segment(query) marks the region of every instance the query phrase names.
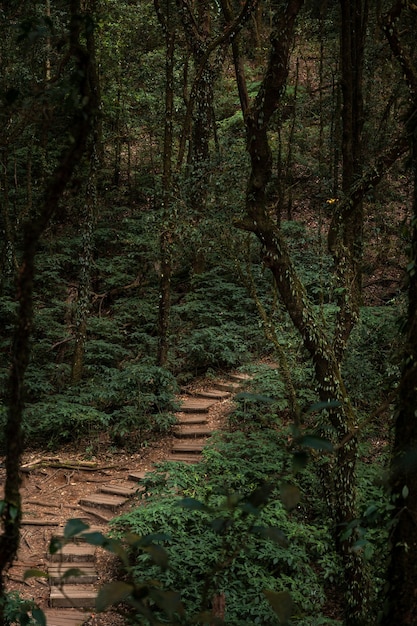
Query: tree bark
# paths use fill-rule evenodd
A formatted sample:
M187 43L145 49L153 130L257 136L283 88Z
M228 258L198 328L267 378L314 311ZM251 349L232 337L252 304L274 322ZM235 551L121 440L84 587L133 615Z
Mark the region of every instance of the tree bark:
M344 535L347 525L356 518L356 484L355 473L357 446L356 429L356 418L341 376L340 365L342 350L328 338L315 314L306 292L293 266L282 231L271 218L267 210L266 188L271 178L272 166L272 156L268 140L268 126L273 114L278 108L288 75L288 61L294 34L295 20L303 4L302 0L289 0L285 10L275 12L271 37L271 49L266 72L258 93L252 106L248 99L237 48L234 51L235 65L247 135L247 143L251 166L246 195L246 217L236 225L255 234L262 245L262 260L272 273L284 304L312 359L320 398L324 402L339 401L339 408L329 408L327 413L338 442L335 464L333 470L333 512L337 550L343 562L345 597L346 601L345 622L346 626L363 626L369 622L369 587L361 557L353 548L356 538L354 533L348 536ZM352 140L350 129L346 129L347 139ZM343 337L344 342L350 331L349 325Z
M75 167L81 160L90 128L91 106L88 81L89 63L88 53L80 44L80 32L82 25L79 0L71 0L69 35L70 46L68 58L72 58L75 63L74 80L78 81L81 106L75 112L69 132L72 141L63 151L53 175L46 188L38 219L25 223L23 238L23 253L17 281L18 317L13 337L12 360L7 389L7 398L8 412L5 430L6 448L6 476L3 505L1 513L2 534L0 536L0 623L5 623L4 608L5 590L4 571L14 561L19 545L21 515L20 478L20 467L23 450L22 421L24 402L24 379L30 355L30 340L33 316L33 284L35 269L35 259L38 243L51 218L57 210L62 196Z
M412 171L414 188L411 216L411 254L408 266L408 306L402 374L399 387L395 417L395 433L391 460L390 487L394 507L392 514L393 529L390 539L390 559L387 574L388 590L382 622L382 626L417 624L417 561L415 557L417 550L417 386L417 131L417 66L403 46L396 26L407 3L398 0L385 17L383 28L393 53L400 65L411 96L411 108L408 112L406 126L410 149L410 164Z
M158 347L157 362L159 366L166 366L168 359L171 298L171 283L172 267L171 256L172 238L171 215L172 191L172 163L173 141L174 91L174 68L175 32L172 22L169 0L166 5L166 14L162 12L158 2L154 3L159 20L164 31L166 47L165 70L165 115L162 188L162 226L160 236L160 272L159 295L158 324Z

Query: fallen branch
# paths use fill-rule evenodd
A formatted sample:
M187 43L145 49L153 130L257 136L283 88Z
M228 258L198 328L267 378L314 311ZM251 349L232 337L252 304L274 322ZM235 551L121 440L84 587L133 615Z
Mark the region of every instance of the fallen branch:
M50 508L60 508L60 504L53 503L41 500L31 499L24 502L27 504L37 505Z
M24 519L20 522L22 526L28 525L35 526L59 526L60 522L55 520L39 519Z
M20 466L20 471L28 473L34 468L47 467L63 469L67 469L87 471L96 471L98 468L97 462L89 461L64 461L58 458L42 458Z

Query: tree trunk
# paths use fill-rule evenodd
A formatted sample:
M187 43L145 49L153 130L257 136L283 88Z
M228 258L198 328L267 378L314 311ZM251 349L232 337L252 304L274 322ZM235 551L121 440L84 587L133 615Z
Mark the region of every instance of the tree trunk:
M162 189L162 226L160 236L160 274L159 297L158 334L158 348L157 363L161 366L166 366L168 358L170 313L171 303L171 278L172 272L171 253L172 239L171 216L172 188L172 163L173 141L174 91L174 68L175 32L171 25L170 3L167 2L165 15L158 6L156 7L159 20L165 33L166 49L165 72L165 116Z
M21 513L20 480L20 467L23 450L22 421L24 402L24 378L29 359L33 312L33 297L34 263L38 243L51 218L57 210L60 200L76 166L81 161L90 127L91 107L88 82L89 60L87 52L80 46L80 4L78 0L71 0L70 7L69 55L75 60L74 84L79 83L79 101L84 104L74 112L74 117L68 133L72 141L63 151L56 169L46 188L38 219L25 223L23 239L23 253L17 281L17 297L19 304L18 317L13 337L12 360L7 389L7 398L8 412L5 430L6 440L6 476L3 507L1 513L2 534L0 536L0 623L5 624L4 606L5 594L4 572L14 560L19 546Z
M278 108L288 75L288 61L293 38L296 17L302 5L302 0L289 0L285 11L276 10L271 37L271 50L266 73L254 103L250 106L245 89L239 90L246 127L248 150L251 162L251 171L247 187L246 200L247 217L239 223L240 227L255 233L261 244L264 264L271 270L283 302L313 361L320 399L325 402L339 401L339 407L329 409L328 416L337 438L337 456L334 468L333 485L334 520L337 549L343 563L346 598L345 625L350 626L363 626L369 622L368 592L369 586L364 571L361 557L353 548L356 538L354 533L348 536L343 534L347 525L356 518L356 482L355 473L357 446L356 434L356 417L351 406L340 372L340 362L341 350L329 340L316 316L303 286L292 264L282 232L268 214L266 189L271 177L272 165L272 156L268 140L268 125L273 114ZM235 53L236 74L242 71ZM344 342L350 331L349 326L342 336Z
M384 19L384 30L392 50L400 65L410 91L412 105L408 112L406 128L410 144L410 164L412 169L414 186L411 220L411 257L408 266L408 309L402 374L398 392L395 420L395 434L391 462L390 485L394 508L392 512L392 521L394 525L390 540L391 549L387 577L389 587L382 622L382 626L400 625L413 625L417 623L417 421L416 409L417 405L417 132L417 66L402 45L397 28L405 3L398 0Z

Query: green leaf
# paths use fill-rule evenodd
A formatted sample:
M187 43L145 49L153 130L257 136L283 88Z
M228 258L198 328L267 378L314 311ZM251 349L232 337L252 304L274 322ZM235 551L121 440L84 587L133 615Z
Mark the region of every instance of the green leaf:
M67 541L71 539L82 532L89 529L89 525L84 522L81 519L75 518L69 520L66 524L63 535L65 540Z
M71 577L78 577L82 575L83 575L83 571L81 569L77 568L70 568L64 571L61 577L61 578L65 580Z
M32 609L32 617L35 622L38 626L47 626L46 616L45 615L43 611L39 608L36 608Z
M154 544L143 549L149 555L153 562L155 564L160 567L164 570L168 568L168 554L165 549L161 546Z
M15 505L10 505L9 510L10 519L15 522L18 516L18 511L19 511L18 507L14 506Z
M24 572L23 580L27 580L29 578L48 578L48 574L45 572L41 570L34 568L33 569L29 569Z
M152 533L142 537L138 537L139 541L133 542L141 547L147 547L155 543L153 542L171 541L172 539L171 535L164 533ZM126 539L126 536L123 537Z
M281 483L280 488L280 494L282 502L287 511L290 511L297 507L300 501L301 497L299 488L293 485L286 483Z
M120 581L110 583L106 584L101 587L96 598L96 608L98 612L104 611L108 607L124 601L131 594L134 589L133 585Z
M293 602L290 594L286 591L276 592L269 590L264 590L263 592L267 600L277 616L280 624L287 624L292 615L293 609Z
M309 457L308 453L304 451L298 451L293 454L292 466L292 470L294 474L296 474L305 469L308 463Z
M49 552L52 556L52 554L56 554L59 550L61 550L64 544L62 540L60 538L53 536L50 541L49 548Z
M107 540L106 536L102 533L98 531L94 531L94 532L83 534L82 536L86 543L90 545L104 547L105 543L106 545Z
M268 527L254 526L253 531L263 537L270 540L284 548L287 548L289 544L288 540L284 533L277 527Z
M184 614L184 609L180 599L180 595L178 592L170 591L164 591L157 589L151 589L149 595L155 602L167 615L171 620L175 614L182 615Z
M333 452L334 448L332 444L329 440L323 438L310 435L306 435L300 439L299 443L303 446L322 451L324 450L326 451Z
M409 494L409 489L407 485L404 485L402 491L402 498L406 500Z
M187 509L192 510L210 511L210 508L208 507L202 502L196 499L191 497L187 497L182 499L176 503L176 506L180 506Z
M306 412L306 415L313 413L319 412L323 410L340 407L342 402L334 400L332 401L315 403L310 406Z

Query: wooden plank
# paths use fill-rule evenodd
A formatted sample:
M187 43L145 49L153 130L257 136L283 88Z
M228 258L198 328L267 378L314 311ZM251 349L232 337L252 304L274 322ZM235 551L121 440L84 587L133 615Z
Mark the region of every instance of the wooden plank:
M86 513L93 516L98 518L101 522L108 523L113 517L113 515L109 512L108 512L94 508L84 506L79 508Z
M206 414L188 414L176 413L177 420L177 424L207 424L207 419Z
M173 462L179 462L188 463L192 464L200 462L202 460L202 456L194 453L192 454L181 454L177 453L179 454L171 454L167 456L165 460L168 461Z
M128 479L134 481L142 481L145 476L147 472L141 471L131 471L130 473L129 471Z
M232 382L219 382L213 383L213 386L217 389L234 393L240 390L241 388L241 384L234 382L230 381Z
M95 557L95 547L87 544L66 544L58 553L50 555L49 556L50 561L55 562L61 562L61 561L66 563L71 562L71 563L78 562L90 562L94 561Z
M77 562L69 564L70 563L51 564L48 568L48 577L52 585L62 583L66 585L71 584L94 584L98 579L98 575L93 562ZM65 572L70 569L74 568L74 567L80 570L80 574L77 576L73 576L65 577Z
M180 411L186 413L208 413L210 407L215 404L215 400L209 400L201 398L189 398L181 403Z
M50 596L50 606L56 608L94 608L97 592L93 587L81 588L80 585L65 585L64 591L57 587L51 587Z
M114 512L116 511L124 504L128 501L127 498L122 497L99 492L82 497L79 501L79 504L90 507L99 507L103 508L108 509Z
M91 613L86 613L71 609L58 610L54 609L47 609L44 611L47 622L47 626L82 626L86 622L91 619Z
M59 526L60 522L56 520L46 519L37 519L23 518L21 522L22 526L26 525L33 526Z
M174 431L174 436L179 438L208 437L212 435L213 431L209 426L205 425L192 425L194 426L186 425L180 425L175 427Z
M140 486L133 486L129 484L120 483L118 484L105 484L100 487L100 492L108 494L121 496L126 497L130 497L135 495L141 488Z
M195 454L201 453L206 444L206 442L197 441L197 442L186 441L182 442L174 443L171 449L173 453L186 453L188 454L193 453L197 453Z
M241 383L246 383L253 379L252 375L245 373L241 372L237 372L235 373L230 373L229 372L228 377L231 381Z
M196 391L192 392L192 395L201 398L219 400L223 400L229 398L231 394L229 392L218 389L212 388L212 389Z

